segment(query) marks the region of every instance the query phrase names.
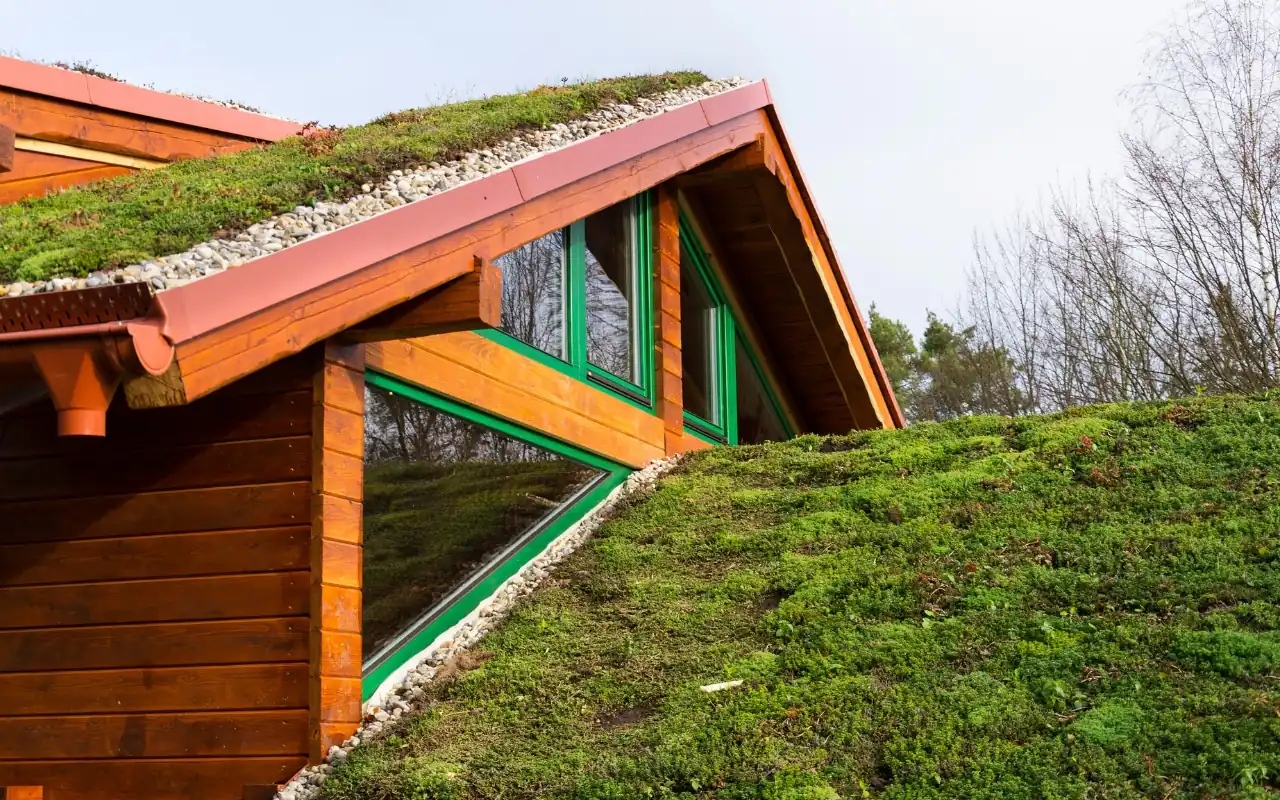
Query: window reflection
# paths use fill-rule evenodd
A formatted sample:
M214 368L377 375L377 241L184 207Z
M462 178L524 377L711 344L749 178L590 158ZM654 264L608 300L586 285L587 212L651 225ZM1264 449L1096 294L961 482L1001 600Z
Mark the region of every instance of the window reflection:
M605 474L601 471L370 384L366 391L363 562L363 644L368 663L376 663L386 652L421 629L441 610L441 602L459 589L482 578Z
M589 217L584 221L585 241L586 290L585 294L587 351L589 362L619 377L638 383L634 342L634 258L632 200L626 200Z
M501 330L527 344L562 360L567 360L564 303L566 231L554 232L494 259L494 263L502 269Z
M681 336L684 406L687 411L709 422L718 423L715 378L715 350L716 312L714 304L686 251L681 249Z
M788 438L784 427L759 375L741 342L737 341L735 345L736 349L735 367L736 373L738 442L744 444L757 444L769 441L784 441Z

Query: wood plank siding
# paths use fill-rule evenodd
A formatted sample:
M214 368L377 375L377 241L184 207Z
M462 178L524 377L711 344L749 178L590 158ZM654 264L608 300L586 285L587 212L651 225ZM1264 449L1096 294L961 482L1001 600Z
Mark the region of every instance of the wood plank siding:
M46 800L94 798L243 798L244 787L281 783L306 764L311 750L312 576L312 506L317 353L309 351L186 407L133 412L117 397L104 440L57 439L53 409L47 400L0 418L0 786L41 786Z

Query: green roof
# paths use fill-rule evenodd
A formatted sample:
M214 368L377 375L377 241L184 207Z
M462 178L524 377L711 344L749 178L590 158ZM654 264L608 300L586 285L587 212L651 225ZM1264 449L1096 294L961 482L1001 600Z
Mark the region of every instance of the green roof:
M967 798L1264 796L1280 774L1280 409L1274 399L1229 397L1080 409L1045 417L982 417L832 438L807 436L785 444L715 449L694 456L645 500L629 505L480 645L459 676L431 688L427 708L395 724L389 739L359 746L323 785L330 800L434 798L746 798L826 800L838 797ZM711 693L699 687L737 679L743 684Z
M341 201L358 194L363 183L375 182L398 170L452 158L468 151L485 148L522 130L575 120L606 104L623 102L705 82L706 77L694 71L591 81L390 114L361 126L317 130L318 135L294 138L216 158L191 160L154 170L76 188L0 208L0 283L76 277L183 251L199 243L316 201Z

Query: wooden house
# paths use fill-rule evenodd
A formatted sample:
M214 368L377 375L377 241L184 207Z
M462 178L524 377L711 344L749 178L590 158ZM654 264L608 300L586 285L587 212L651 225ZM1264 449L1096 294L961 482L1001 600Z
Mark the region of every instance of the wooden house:
M672 454L711 446L902 425L904 421L763 81L700 99L596 135L216 274L159 292L136 281L0 299L0 783L15 798L262 798L356 729L367 698L638 468ZM98 176L276 139L298 131L287 123L42 67L0 64L0 125L10 128L6 200Z

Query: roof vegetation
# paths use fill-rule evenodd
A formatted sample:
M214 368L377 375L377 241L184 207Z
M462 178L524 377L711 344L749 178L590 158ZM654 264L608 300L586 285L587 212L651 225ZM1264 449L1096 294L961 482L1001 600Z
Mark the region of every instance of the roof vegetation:
M427 709L400 720L389 739L359 746L323 786L329 800L457 798L687 798L829 800L836 798L1264 797L1280 777L1280 395L1273 398L1200 398L1173 403L1101 406L1041 417L974 417L906 429L703 452L603 528L469 657L431 688ZM699 688L730 680L744 683L712 693Z
M378 181L395 170L415 167L493 145L521 130L574 120L610 102L622 102L704 82L707 77L695 71L591 81L392 114L361 126L315 130L312 136L294 138L216 158L191 160L0 207L0 282L75 277L183 251L196 244L315 201L342 201L358 193L363 183Z

